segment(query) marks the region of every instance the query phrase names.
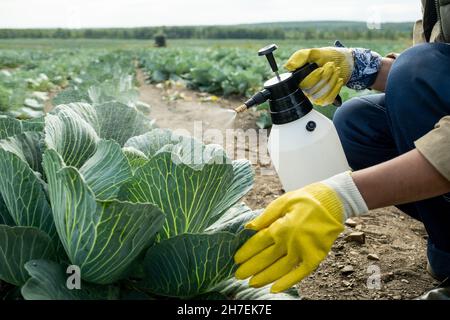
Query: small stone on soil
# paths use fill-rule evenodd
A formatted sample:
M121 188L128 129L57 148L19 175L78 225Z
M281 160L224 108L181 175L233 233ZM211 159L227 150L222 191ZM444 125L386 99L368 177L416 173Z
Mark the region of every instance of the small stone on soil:
M344 280L343 279L342 284L348 287L350 287L352 285L351 282L347 281L348 280Z
M351 242L357 242L361 244L364 244L365 242L365 233L363 232L352 232L346 237L346 241Z
M390 273L385 273L381 275L381 277L384 282L388 282L392 281L395 277L393 272L388 272Z
M341 271L341 274L346 275L348 275L354 272L354 270L353 266L349 265L348 265L344 267L343 267Z
M365 255L369 254L369 251L367 249L363 248L360 249L360 254L365 254Z
M373 254L368 254L367 258L370 260L378 261L380 260L378 256L379 255Z
M346 225L350 227L355 227L357 226L357 222L350 218L348 218L345 222Z

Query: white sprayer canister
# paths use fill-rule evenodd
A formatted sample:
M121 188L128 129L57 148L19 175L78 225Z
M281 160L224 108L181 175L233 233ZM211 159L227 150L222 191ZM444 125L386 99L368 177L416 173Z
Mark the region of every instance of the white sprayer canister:
M332 122L327 117L312 109L308 114L295 121L280 125L273 125L269 138L268 145L268 150L273 164L285 191L291 191L322 180L330 177L336 174L349 170L349 166L336 130Z

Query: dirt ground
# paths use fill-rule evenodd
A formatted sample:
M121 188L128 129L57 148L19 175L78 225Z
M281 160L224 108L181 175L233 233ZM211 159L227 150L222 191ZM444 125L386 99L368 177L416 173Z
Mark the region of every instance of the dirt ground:
M412 299L439 284L426 273L426 233L421 223L415 221L393 207L372 211L368 216L354 220L356 225L348 226L335 244L331 252L315 273L303 281L298 287L300 296L305 299ZM145 85L143 72L138 72L138 79L140 83L140 99L151 106L151 117L155 119L160 127L187 130L195 135L196 127L201 126L203 131L213 128L225 131L230 128L256 129L255 121L257 116L255 112L249 111L236 117L229 110L242 102L236 99L222 99L185 89L175 84ZM274 170L268 165L255 164L255 188L242 200L253 209L263 208L284 192L276 175L267 173ZM365 236L365 243L347 241L346 236L353 232L363 232ZM246 143L242 143L234 150L244 152L248 156L254 156L257 150L251 150ZM242 139L243 131L237 137Z

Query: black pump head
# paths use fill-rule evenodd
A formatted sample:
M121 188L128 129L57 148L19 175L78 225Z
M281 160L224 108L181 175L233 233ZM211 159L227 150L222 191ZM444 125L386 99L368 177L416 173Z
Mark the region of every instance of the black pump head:
M299 119L311 111L313 107L311 103L299 87L299 83L308 75L318 67L314 64L308 64L292 73L284 73L265 82L264 87L270 94L269 98L270 112L273 124L285 124Z
M272 70L276 76L265 82L264 89L253 96L243 105L236 109L237 112L241 112L248 108L264 103L268 100L270 107L270 112L273 124L282 124L294 121L304 116L312 109L312 105L307 98L299 88L299 83L318 66L314 64L308 64L292 73L288 73L278 74L278 67L273 52L278 48L276 44L272 44L263 48L258 51L258 56L266 56Z

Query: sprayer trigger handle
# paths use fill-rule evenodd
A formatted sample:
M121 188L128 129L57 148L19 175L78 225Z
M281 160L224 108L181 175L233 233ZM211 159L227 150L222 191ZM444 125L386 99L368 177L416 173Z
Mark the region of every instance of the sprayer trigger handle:
M318 68L318 65L315 63L308 63L293 72L293 77L294 77L296 82L300 83L311 73Z
M340 107L342 104L342 99L340 95L338 94L335 99L333 103L334 106L336 107Z
M299 84L311 73L319 67L316 63L309 63L305 65L298 69L293 72L293 76ZM334 106L339 107L342 105L342 99L340 95L338 95L334 101L333 104Z

